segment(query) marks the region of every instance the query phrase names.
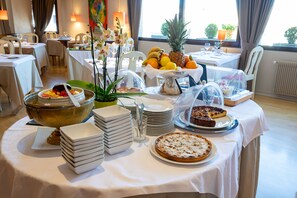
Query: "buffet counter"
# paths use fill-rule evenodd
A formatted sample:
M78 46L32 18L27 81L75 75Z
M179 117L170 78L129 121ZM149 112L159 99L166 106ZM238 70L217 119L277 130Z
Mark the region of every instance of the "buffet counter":
M151 143L156 137L148 135L148 140L142 144L134 142L128 150L114 155L105 154L105 158L102 164L94 170L78 175L69 168L61 156L61 150L44 151L31 149L38 126L25 125L29 121L28 117L23 118L10 127L3 136L1 144L0 169L0 193L5 197L91 197L164 197L190 196L201 197L223 197L227 198L240 197L255 197L258 176L260 136L268 129L263 110L254 102L250 100L235 107L226 107L227 111L239 120L239 126L233 130L226 133L214 134L200 134L212 141L215 146L214 155L212 159L203 163L193 164L180 164L173 162L167 162L153 155ZM185 131L176 127L175 131ZM93 117L87 122L94 122Z

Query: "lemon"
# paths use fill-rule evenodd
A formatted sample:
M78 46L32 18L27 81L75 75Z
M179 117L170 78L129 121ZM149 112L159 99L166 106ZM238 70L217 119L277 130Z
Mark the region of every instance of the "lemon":
M160 67L159 70L166 70L166 67L164 66L162 67Z
M170 58L166 56L163 56L160 61L160 63L163 67L166 66L167 63L170 62Z
M170 61L170 62L167 63L165 67L167 71L168 70L175 70L176 68L176 64L175 63Z

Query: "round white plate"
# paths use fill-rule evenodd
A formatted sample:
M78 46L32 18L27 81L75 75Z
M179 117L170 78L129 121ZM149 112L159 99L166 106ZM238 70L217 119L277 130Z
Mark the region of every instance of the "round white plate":
M220 129L230 126L234 121L235 120L234 117L229 114L227 114L227 115L221 118L213 119L216 121L216 125L213 127L202 126L194 124L190 122L189 125L196 128L205 129ZM187 121L184 114L185 114L184 111L180 113L179 117L182 122L186 124L187 122Z
M156 152L155 147L155 140L152 140L150 146L150 150L151 154L160 159L166 162L174 164L183 165L190 165L190 166L194 165L198 165L206 163L212 160L217 154L217 149L214 143L212 143L212 149L210 155L205 159L201 161L195 162L179 162L173 161L163 157Z

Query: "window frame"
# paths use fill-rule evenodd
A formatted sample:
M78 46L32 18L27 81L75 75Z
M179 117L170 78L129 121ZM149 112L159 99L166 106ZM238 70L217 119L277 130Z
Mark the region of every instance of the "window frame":
M205 42L208 42L212 44L210 45L214 45L214 41L215 42L219 41L216 39L187 39L186 44L203 45L204 45ZM239 48L241 47L240 42L239 30L237 28L237 37L235 41L223 41L222 47L232 47ZM155 38L149 37L151 38L145 37L139 37L139 40L142 41L162 42L168 42L168 40L164 38ZM179 18L183 18L184 16L185 4L185 0L180 0L179 8L179 12L178 14Z
M284 46L273 46L263 45L259 44L265 49L263 50L277 51L296 52L297 52L297 47ZM239 28L238 27L237 33L237 37L235 41L223 41L222 47L226 47L241 48L241 41L239 32ZM186 44L203 45L206 41L211 43L211 45L212 45L219 40L216 39L187 39ZM139 40L142 41L163 42L168 42L167 39L157 38L139 37ZM183 17L184 10L185 4L185 0L180 0L179 11L179 17ZM297 46L297 44L295 44L296 46Z

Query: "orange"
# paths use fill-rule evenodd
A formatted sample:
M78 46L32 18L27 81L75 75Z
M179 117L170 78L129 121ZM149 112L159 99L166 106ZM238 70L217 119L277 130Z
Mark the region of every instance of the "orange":
M147 64L151 65L153 68L158 69L159 68L159 64L157 59L155 58L151 58L147 60Z
M186 68L191 69L196 69L197 67L197 65L195 61L193 60L191 60L187 62L186 67Z

